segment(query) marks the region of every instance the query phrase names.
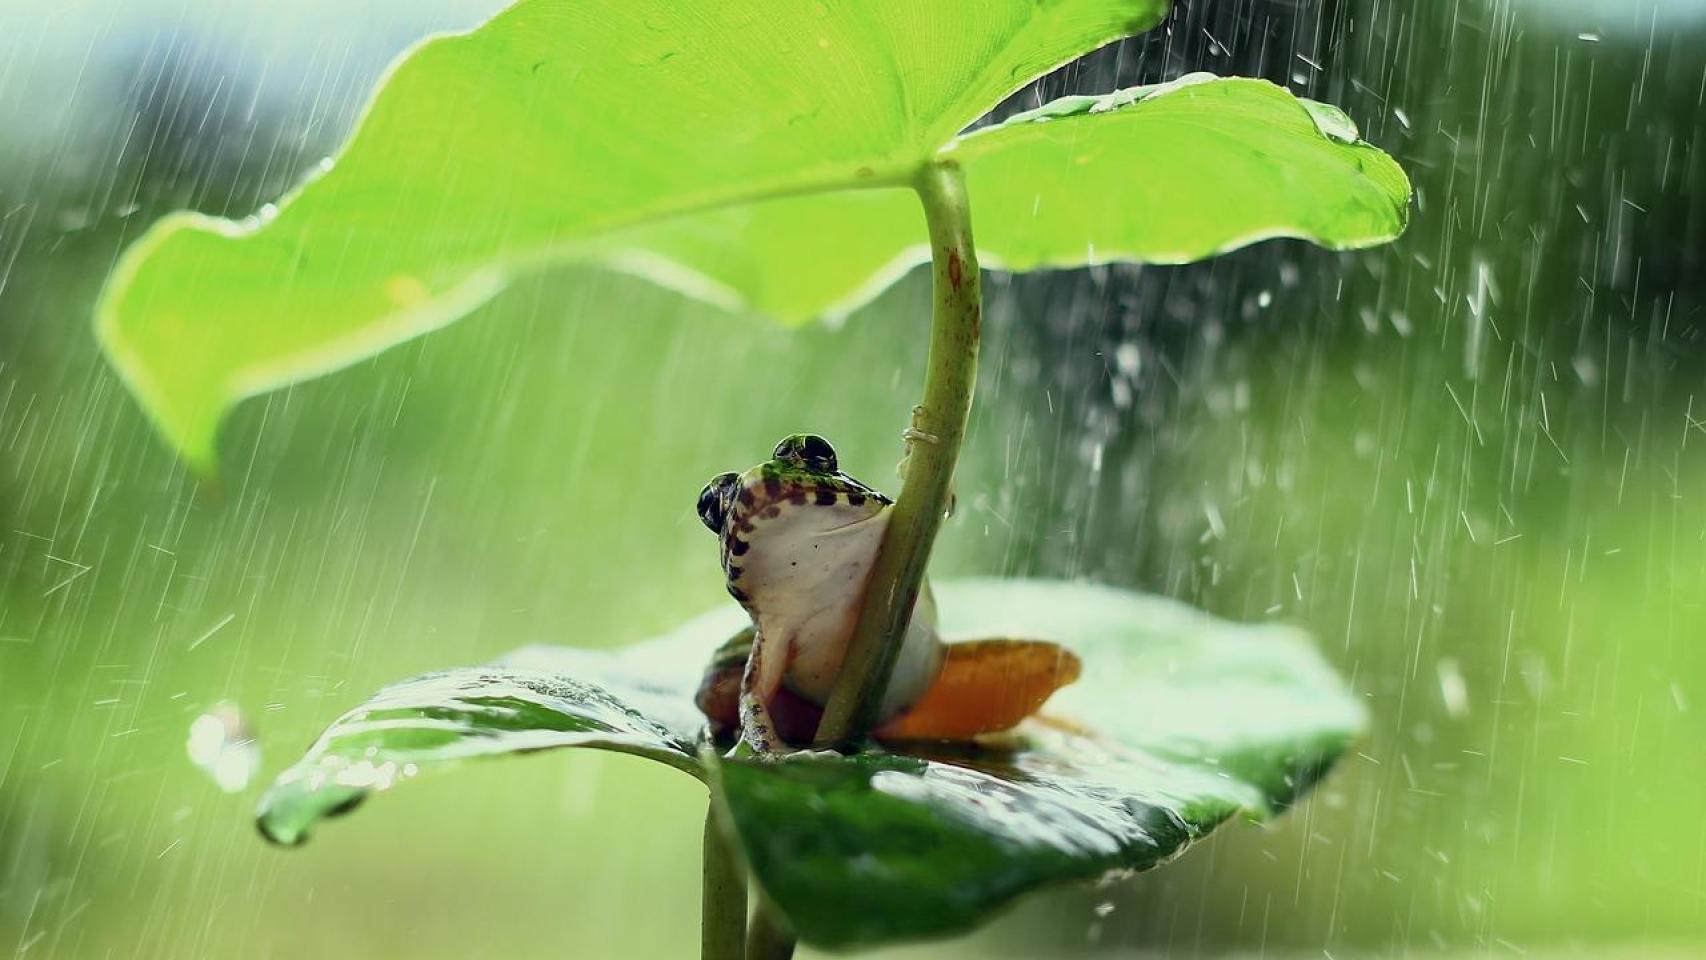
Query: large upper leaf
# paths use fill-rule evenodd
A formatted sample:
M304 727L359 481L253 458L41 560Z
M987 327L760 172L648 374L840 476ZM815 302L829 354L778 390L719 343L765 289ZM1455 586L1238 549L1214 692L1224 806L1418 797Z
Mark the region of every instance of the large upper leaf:
M1108 588L1058 582L973 580L938 584L939 609L949 638L1008 637L1057 640L1084 657L1085 677L1050 701L1051 724L1032 722L1005 745L862 755L800 754L780 762L715 763L721 808L762 888L806 942L840 947L948 933L969 927L1014 897L1034 887L1155 865L1239 812L1257 818L1289 804L1324 772L1362 725L1362 709L1300 634L1288 628L1232 625L1175 603ZM705 776L694 754L703 729L690 701L704 663L745 618L732 606L702 617L661 640L614 654L530 647L491 667L450 672L400 684L339 720L304 759L282 776L261 803L262 828L276 840L298 842L316 818L348 808L357 798L440 764L470 757L570 745L626 750Z
M1016 271L1112 262L1185 263L1271 237L1299 237L1336 250L1388 242L1405 228L1410 197L1409 181L1391 157L1358 139L1355 126L1335 108L1296 97L1266 81L1195 74L1167 84L1129 89L1101 97L1068 97L958 138L939 152L965 167L977 248L983 266ZM702 213L618 233L603 247L606 263L642 272L699 297L793 321L850 311L929 256L916 197L904 190L864 190L789 197Z
M218 417L235 399L340 367L447 322L486 298L517 268L556 257L585 255L587 243L616 228L734 202L852 185L902 182L939 147L1009 92L1048 69L1158 21L1168 0L749 0L737 3L688 3L681 0L522 0L475 31L424 42L394 68L337 162L273 210L237 224L184 214L160 221L120 262L98 309L102 343L155 420L193 462L210 468Z

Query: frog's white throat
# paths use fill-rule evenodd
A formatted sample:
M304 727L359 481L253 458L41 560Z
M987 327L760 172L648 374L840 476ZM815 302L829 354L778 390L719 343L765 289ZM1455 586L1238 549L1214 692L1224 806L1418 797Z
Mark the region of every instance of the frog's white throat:
M746 554L728 560L741 571L737 583L757 627L772 650L787 650L789 661L783 683L794 692L821 706L829 698L848 645L877 549L882 541L891 511L871 501L857 507L843 501L834 505L802 505L768 518L762 510L752 519ZM915 702L934 680L941 664L941 646L934 629L934 607L927 593L920 598L882 708L885 719Z

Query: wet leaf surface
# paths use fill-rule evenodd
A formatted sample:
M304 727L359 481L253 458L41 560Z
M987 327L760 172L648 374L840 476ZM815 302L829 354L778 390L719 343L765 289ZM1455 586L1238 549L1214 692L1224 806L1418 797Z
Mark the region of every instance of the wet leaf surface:
M1362 726L1362 709L1302 635L1286 627L1229 624L1174 602L1091 585L1041 581L967 580L936 586L948 639L999 637L1057 640L1078 652L1087 665L1082 680L1056 695L1042 718L993 743L860 754L799 753L777 762L712 762L726 824L734 829L759 882L806 942L839 948L946 934L970 928L1018 895L1040 886L1155 866L1235 815L1263 818L1291 803L1323 774ZM279 843L301 842L315 819L349 809L368 793L467 758L576 746L635 753L700 776L703 725L691 698L713 649L744 623L741 610L729 606L698 618L666 637L613 654L545 646L525 648L491 666L449 671L397 684L336 722L303 760L284 773L262 801L261 829Z
M938 587L945 629L957 639L996 635L1057 640L1078 652L1086 664L1082 680L1058 694L1045 711L1050 722L1032 721L1000 748L940 750L909 755L798 755L781 762L724 762L716 767L727 818L735 828L760 883L806 942L829 947L861 946L966 931L1019 894L1045 885L1155 867L1233 816L1263 818L1293 802L1325 772L1363 726L1363 710L1301 634L1285 627L1234 625L1166 600L1082 584L979 580Z
M292 845L304 841L316 820L349 811L369 794L468 759L579 746L635 754L702 776L696 752L704 721L691 700L707 650L698 631L674 634L622 652L606 653L558 647L525 647L495 664L433 673L392 685L335 721L300 761L281 774L263 798L256 818L263 834L275 842ZM724 611L689 626L729 620Z

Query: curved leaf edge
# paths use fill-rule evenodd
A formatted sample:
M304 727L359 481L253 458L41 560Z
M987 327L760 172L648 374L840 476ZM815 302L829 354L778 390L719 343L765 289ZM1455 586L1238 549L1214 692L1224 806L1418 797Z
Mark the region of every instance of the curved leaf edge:
M160 218L118 258L97 298L94 316L96 342L159 434L167 437L194 474L211 482L219 477L217 439L224 421L239 402L277 389L281 378L288 386L341 370L377 355L401 342L444 328L471 313L498 294L516 277L515 269L494 263L474 272L447 293L395 311L343 339L326 345L311 356L293 356L274 365L252 367L245 373L217 384L219 396L199 399L176 396L161 387L144 359L127 342L118 309L136 275L154 251L183 231L210 233L239 240L256 232L246 221L235 221L182 210Z
M355 810L373 794L390 789L396 782L415 779L415 773L403 771L397 781L368 787L316 786L308 782L312 774L305 771L301 775L288 778L284 774L266 790L254 813L257 829L266 840L278 846L300 846L306 842L314 826L323 821L338 818ZM583 736L569 738L547 745L468 758L479 761L560 749L581 748L622 754L650 760L681 771L705 783L707 778L697 761L685 757L677 759L665 753L613 737ZM312 801L315 811L307 821L298 825L282 816L280 811L293 802L307 802L308 793L316 796ZM432 774L447 773L459 767L459 763L434 763L429 770Z
M1392 204L1393 229L1335 238L1311 231L1284 229L1258 231L1240 235L1208 251L1180 251L1170 254L1111 250L1042 264L1043 268L1066 269L1122 262L1174 266L1213 258L1271 238L1302 240L1331 251L1344 252L1376 246L1393 241L1407 230L1413 198L1413 184L1395 159L1361 137L1357 125L1338 107L1298 95L1266 79L1223 75L1198 71L1164 82L1124 88L1100 95L1066 96L1013 116L999 124L983 127L956 138L938 151L938 158L951 159L959 150L976 147L980 141L1020 125L1091 116L1112 115L1195 87L1211 85L1245 86L1282 95L1310 121L1323 139L1356 149L1373 169L1363 171L1371 180L1389 179L1403 188ZM1003 269L998 259L983 264L994 269Z
M454 751L454 755L428 758L422 763L391 759L375 762L367 757L353 761L333 750L338 739L375 712L404 708L385 704L386 696L418 684L458 677L488 676L504 670L503 661L493 665L431 672L388 685L329 724L304 755L279 774L262 794L254 813L257 829L266 840L280 846L298 846L305 843L316 824L345 815L360 806L368 797L424 775L450 772L466 763L571 748L591 749L640 757L680 771L706 784L709 777L692 743L669 749L650 739L613 731L568 731L536 726L523 731L528 742Z
M148 371L148 366L125 341L118 309L142 265L174 234L188 229L236 240L259 232L284 208L336 168L336 160L328 156L295 185L254 214L240 218L219 217L195 211L177 211L155 221L120 254L97 297L93 318L97 342L158 432L165 436L197 477L211 482L219 478L218 436L223 423L243 400L352 366L409 339L436 331L471 313L501 291L516 275L552 264L584 260L605 265L731 312L745 312L751 307L714 280L666 258L587 249L599 237L627 227L707 210L786 196L842 190L908 186L919 171L933 160L932 148L926 147L918 158L883 169L867 166L834 180L778 184L752 191L729 191L668 212L612 222L576 242L481 267L450 292L380 318L349 340L320 349L315 357L290 359L227 383L200 413L178 409L202 404L173 398ZM352 148L396 75L435 46L474 42L481 31L516 12L518 1L470 28L430 34L405 48L382 71L344 143L334 152L340 157ZM1138 16L1087 48L1014 80L1004 97L1049 73L1113 43L1148 31L1166 17L1167 5L1162 3L1147 16ZM917 263L903 255L848 299L842 317L868 302L907 273Z
M789 922L801 942L829 951L847 951L874 948L885 944L943 941L970 934L1010 911L1032 894L1117 882L1169 865L1233 819L1254 825L1266 824L1284 814L1330 774L1361 735L1360 730L1337 743L1295 758L1290 796L1269 798L1264 802L1225 805L1212 819L1175 823L1177 834L1166 854L1146 860L1140 855L1076 860L1078 868L1041 882L1012 884L1007 890L944 922L938 916L928 930L896 932L886 927L875 933L842 923L820 926L799 923L781 907L777 896L765 887L762 872L751 868L748 843L731 808L725 784L725 769L734 766L763 770L769 764L858 762L862 758L925 765L944 761L879 750L846 756L827 751L804 751L779 761L729 759L711 750L701 750L715 821L766 903Z
M1211 248L1153 252L1109 246L1085 249L1083 253L1019 266L1009 265L997 251L978 250L982 269L1013 274L1112 265L1181 266L1217 257L1269 240L1298 240L1334 252L1354 252L1390 243L1407 231L1413 204L1413 185L1399 163L1377 146L1360 138L1360 131L1345 113L1332 105L1299 96L1265 79L1196 72L1166 82L1122 88L1106 94L1064 96L1000 122L962 133L943 145L924 163L955 162L961 148L1020 125L1094 115L1113 114L1195 86L1216 83L1252 85L1284 94L1313 124L1322 138L1358 150L1370 166L1370 179L1389 179L1403 186L1392 207L1392 228L1355 235L1334 235L1298 228L1281 228L1240 233ZM592 243L570 258L599 264L730 312L767 316L785 326L798 327L816 319L836 327L931 258L930 246L922 241L903 248L845 296L812 313L779 312L763 308L737 291L687 264L656 251L630 246L599 249ZM903 183L854 184L891 189ZM969 198L975 227L978 203L975 196Z

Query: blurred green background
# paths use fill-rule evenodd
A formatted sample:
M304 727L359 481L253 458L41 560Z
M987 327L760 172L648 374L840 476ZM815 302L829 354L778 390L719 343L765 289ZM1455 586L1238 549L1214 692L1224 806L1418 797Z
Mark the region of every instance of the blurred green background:
M1271 828L1232 827L1163 870L1114 886L1043 893L972 940L896 952L921 957L1160 953L1323 956L1530 955L1692 956L1706 944L1706 397L1696 397L1706 358L1706 4L1691 0L1477 0L1402 5L1374 0L1192 0L1159 29L1040 82L1004 108L1202 69L1260 75L1344 107L1416 180L1415 225L1394 247L1343 257L1276 242L1189 269L1111 268L992 281L979 405L959 482L963 510L944 535L935 571L1084 577L1176 596L1226 616L1306 624L1370 704L1373 732L1310 802ZM470 769L386 795L297 851L265 847L248 820L257 788L338 713L387 680L544 641L611 647L644 638L722 599L713 545L691 512L705 477L759 460L782 433L808 428L831 437L854 474L888 487L923 368L926 278L916 274L839 327L789 333L619 277L574 269L527 280L466 321L350 371L244 405L226 434L224 486L200 487L169 455L95 351L87 317L113 256L157 215L180 206L241 215L277 195L339 142L388 58L425 32L474 23L493 1L249 4L3 0L0 29L0 949L21 957L642 957L691 955L696 943L701 789L682 776L627 758L558 754ZM223 795L185 756L190 721L223 699L239 704L260 738L266 764L247 794Z

